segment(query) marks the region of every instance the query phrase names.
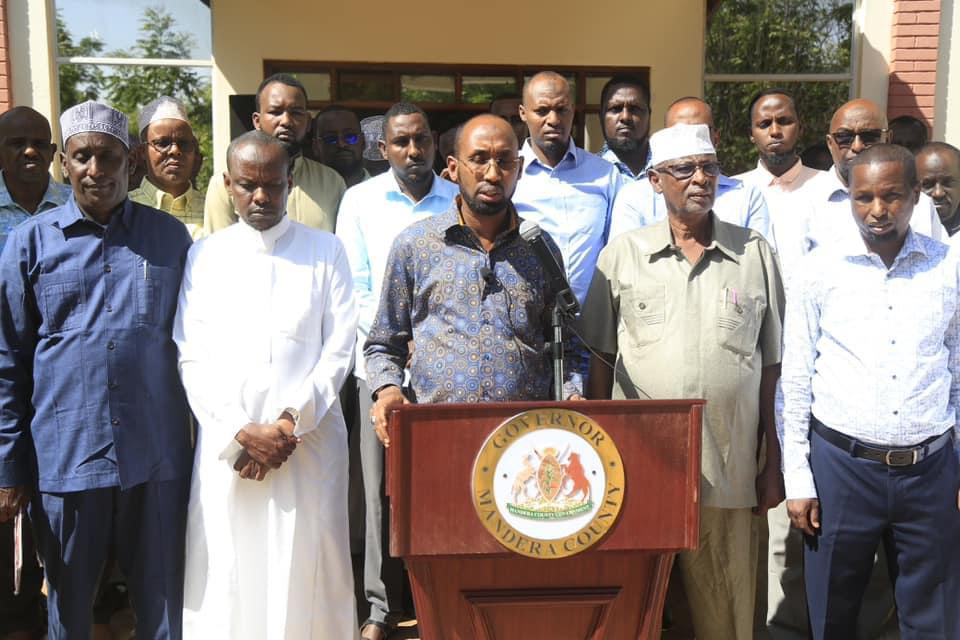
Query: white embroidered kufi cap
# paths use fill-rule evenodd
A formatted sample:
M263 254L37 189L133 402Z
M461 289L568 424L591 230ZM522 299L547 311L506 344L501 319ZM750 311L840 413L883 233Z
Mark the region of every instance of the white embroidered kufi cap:
M169 96L161 96L143 107L140 112L138 119L138 131L142 133L145 128L154 122L165 119L175 119L183 121L190 124L186 108L183 103Z
M659 130L650 137L649 143L651 154L651 166L656 166L667 161L685 157L710 154L715 155L716 151L711 140L709 128L706 124L691 124L679 123L667 128Z
M87 101L67 109L60 117L60 123L64 148L70 137L80 133L102 133L110 135L121 141L125 147L129 148L128 131L128 118L124 113L103 104L92 101Z

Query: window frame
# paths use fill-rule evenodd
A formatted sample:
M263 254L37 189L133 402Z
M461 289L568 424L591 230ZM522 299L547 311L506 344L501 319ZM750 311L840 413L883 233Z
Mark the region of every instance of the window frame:
M402 98L401 75L436 75L453 76L455 80L455 103L420 102L416 104L426 111L473 113L482 113L488 111L489 105L462 102L463 76L489 76L514 77L516 84L516 93L521 94L525 77L547 70L575 78L574 106L576 112L573 135L578 144L582 145L587 114L600 114L600 103L587 103L587 79L600 77L604 78L623 73L639 75L650 85L650 66L570 66L435 63L405 62L376 63L349 61L319 61L276 59L264 59L263 64L263 77L278 73L330 73L331 100L308 100L308 109L317 110L334 103L354 110L375 109L385 111ZM339 100L339 73L345 71L379 72L391 74L394 100Z

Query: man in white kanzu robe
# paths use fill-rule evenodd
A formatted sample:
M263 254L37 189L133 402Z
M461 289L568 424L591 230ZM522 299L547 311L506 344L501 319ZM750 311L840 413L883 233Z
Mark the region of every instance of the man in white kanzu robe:
M196 243L188 254L174 331L183 383L198 426L187 526L183 638L245 640L344 640L358 636L347 528L347 441L338 393L351 364L357 320L349 266L341 242L331 234L300 225L284 216L290 180L286 151L274 138L252 131L231 143L225 182L242 222Z

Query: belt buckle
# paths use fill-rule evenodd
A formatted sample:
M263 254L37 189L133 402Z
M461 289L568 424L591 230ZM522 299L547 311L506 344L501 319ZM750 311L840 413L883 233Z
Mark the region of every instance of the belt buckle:
M899 467L910 466L917 463L919 458L919 449L916 448L912 449L892 449L887 451L884 457L884 461L887 466L894 467Z

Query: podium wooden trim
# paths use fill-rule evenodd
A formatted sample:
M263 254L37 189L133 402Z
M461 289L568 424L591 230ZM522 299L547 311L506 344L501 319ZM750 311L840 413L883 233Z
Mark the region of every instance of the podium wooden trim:
M425 640L501 640L562 637L577 640L659 638L663 603L675 552L696 547L699 535L700 454L703 400L667 400L663 401L607 401L405 405L390 415L391 447L387 450L386 486L390 501L390 555L404 558L410 575L421 636ZM472 504L471 485L472 462L491 432L506 420L526 410L560 408L582 413L599 423L618 446L625 472L624 500L618 520L599 542L584 552L564 558L544 560L511 553L483 527Z

